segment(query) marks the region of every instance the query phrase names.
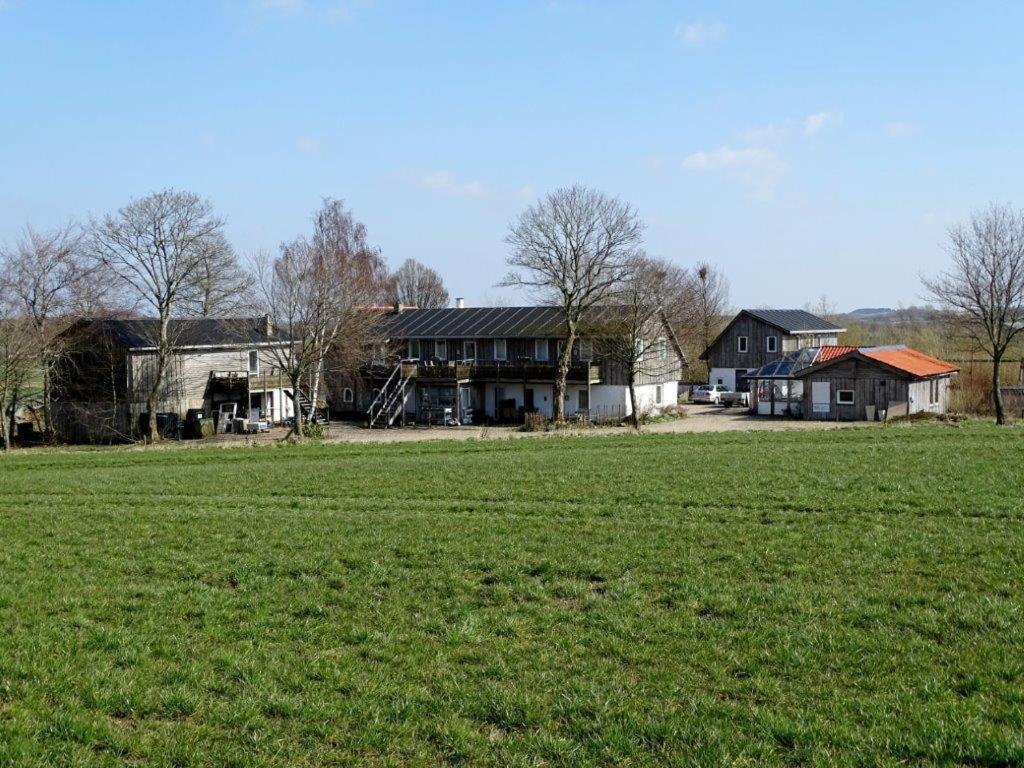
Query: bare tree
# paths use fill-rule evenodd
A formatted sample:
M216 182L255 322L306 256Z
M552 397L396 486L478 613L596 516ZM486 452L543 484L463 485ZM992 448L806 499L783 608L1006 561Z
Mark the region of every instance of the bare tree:
M204 317L220 316L224 317L249 315L255 299L250 275L241 266L234 251L224 236L218 233L205 241L206 254L198 266L195 277L183 298L181 310L183 314Z
M641 416L638 406L636 388L637 380L645 375L662 373L668 364L670 346L678 347L678 342L674 335L673 327L680 319L679 314L683 309L680 299L688 290L689 276L686 270L663 260L637 255L629 261L625 278L615 292L615 304L598 320L597 333L599 350L602 357L622 367L626 373L632 411L631 420L635 428L639 429Z
M520 287L532 290L544 300L563 309L565 341L559 356L554 384L554 419L564 421L564 396L572 352L580 327L594 308L605 302L623 277L627 264L642 243L643 225L633 206L594 190L577 185L556 190L526 210L510 226L506 241L513 249L507 263L513 269L502 282L502 286Z
M413 259L407 259L392 276L392 299L395 304L423 309L442 308L448 306L450 297L439 273Z
M4 286L0 286L0 430L3 434L2 445L4 450L10 449L14 438L15 418L19 404L34 376L38 375L40 359L32 322L24 313L17 298Z
M952 262L950 269L933 279L923 278L924 286L932 299L951 314L956 325L992 357L992 396L998 424L1005 424L1006 418L1000 383L1002 360L1007 350L1016 338L1024 332L1024 212L1005 205L992 204L985 210L974 214L969 225L958 225L950 228L948 252Z
M702 350L706 350L712 343L723 317L727 313L729 300L729 287L727 279L719 269L707 262L699 262L693 272L693 283L691 292L692 302L690 319L687 324L691 334L695 334Z
M171 318L183 311L195 293L197 281L212 249L223 239L223 221L213 215L211 205L192 193L168 189L131 202L117 212L94 224L91 245L93 255L111 279L121 281L130 296L145 309L154 313L158 322L152 340L154 358L146 401L148 417L146 436L150 442L159 439L156 410L176 345L171 328Z
M107 287L100 278L95 265L86 258L83 246L84 232L77 224L68 224L47 233L27 227L23 236L14 247L0 252L0 281L27 321L34 335L41 369L44 425L47 430L52 429L51 396L57 364L64 350L64 332L77 318L95 313L102 305L108 293Z
M355 220L340 200L326 199L314 219L314 231L310 238L300 237L281 246L280 254L274 259L264 254L256 258L257 281L264 306L278 332L291 342L272 349L276 364L289 379L295 414L294 425L288 437L300 440L303 435L303 416L300 392L306 392L315 409L328 356L339 347L349 350L362 350L378 318L366 308L374 303L387 283L387 270L378 250L368 245L365 226Z

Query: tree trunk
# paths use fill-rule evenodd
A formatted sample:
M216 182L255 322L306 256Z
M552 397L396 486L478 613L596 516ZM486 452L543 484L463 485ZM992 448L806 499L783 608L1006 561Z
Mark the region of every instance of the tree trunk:
M299 396L299 384L301 380L301 374L293 374L289 376L292 386L293 412L294 414L292 430L285 439L293 439L297 441L303 439L303 419L301 403Z
M157 352L157 368L154 382L147 396L147 409L148 419L145 438L149 443L156 443L160 438L157 422L157 415L156 410L166 367L166 359L164 353Z
M9 450L13 443L15 432L15 416L19 394L17 386L13 392L9 404L9 415L5 412L3 425L4 435L5 450Z
M553 389L553 415L555 423L562 423L565 418L565 394L567 386L567 378L570 366L572 347L575 339L574 335L570 335L566 340L558 360L556 376Z
M996 423L1003 426L1006 422L1004 403L1000 386L1001 374L1002 353L1000 352L993 356L993 372L992 393L996 417Z
M11 448L11 436L6 424L6 398L0 398L0 430L3 434L2 447L4 451L9 451Z
M631 408L631 422L636 430L640 430L640 417L637 400L635 381L635 373L631 369L628 374L628 384Z
M53 426L51 416L52 397L51 394L52 390L51 383L53 361L48 356L44 356L43 381L43 428L48 437L53 437Z

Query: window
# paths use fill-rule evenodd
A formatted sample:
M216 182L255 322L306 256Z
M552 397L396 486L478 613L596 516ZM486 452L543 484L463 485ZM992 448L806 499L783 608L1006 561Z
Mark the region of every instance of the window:
M505 339L496 339L494 342L494 356L495 360L503 361L507 359L507 343Z
M465 340L463 343L463 360L476 360L476 344L475 340Z
M548 339L537 339L535 343L535 359L538 361L547 362L549 358L548 353Z
M342 401L345 403L351 403L354 401L353 390L350 388L346 387L342 389Z
M420 341L417 339L413 339L409 341L408 350L408 358L414 360L419 360L421 352L420 347Z
M258 352L256 350L248 351L248 372L251 374L258 374L260 371L260 364Z
M655 404L660 405L663 399L663 385L656 385L655 390Z
M855 405L855 395L854 390L837 390L836 397L836 403L839 405Z
M564 349L564 344L563 340L559 339L556 344L556 360L560 360Z
M940 401L940 383L938 379L934 379L929 382L929 405L937 405Z
M772 335L767 337L766 345L766 349L768 353L776 353L778 346L778 340L777 336Z
M440 339L435 341L435 349L434 356L441 360L447 360L447 346L445 341Z
M593 358L593 343L591 339L579 339L575 345L575 349L578 353L578 359L588 361Z
M737 340L737 349L739 353L747 353L748 349L748 336L739 336Z
M589 391L586 389L581 389L578 394L578 409L582 411L589 409Z
M656 349L657 359L664 361L668 359L668 346L666 338L657 338L655 348Z

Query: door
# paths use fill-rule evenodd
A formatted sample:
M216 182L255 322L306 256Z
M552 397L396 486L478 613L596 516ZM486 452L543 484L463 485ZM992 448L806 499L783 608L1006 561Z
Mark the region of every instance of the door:
M817 414L826 414L830 412L831 398L831 383L828 381L814 381L811 388L812 402L812 413Z
M889 394L889 389L885 380L878 381L876 399L876 408L880 410L888 410Z
M735 392L750 392L750 383L747 377L748 369L735 369L734 373L735 377Z
M524 394L524 409L528 412L535 410L534 395L534 390L531 388L526 388Z

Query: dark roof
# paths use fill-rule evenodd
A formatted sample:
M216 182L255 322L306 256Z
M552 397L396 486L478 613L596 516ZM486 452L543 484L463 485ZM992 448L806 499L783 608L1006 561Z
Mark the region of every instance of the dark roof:
M549 306L524 307L411 309L389 313L385 318L385 335L391 339L410 338L477 338L560 337L564 335L564 314L560 308Z
M743 309L735 316L701 354L700 359L705 360L709 357L712 349L721 341L736 322L742 317L746 315L777 328L785 333L804 333L817 331L840 332L847 330L804 310L788 309Z
M846 329L804 310L792 309L745 309L741 311L751 316L789 333L795 333L817 331L841 331Z
M268 337L263 331L263 318L175 318L170 321L169 332L177 347L249 346L285 340L279 332ZM134 319L108 319L92 321L89 325L108 334L127 347L133 349L154 347L159 329L159 320L152 318Z

